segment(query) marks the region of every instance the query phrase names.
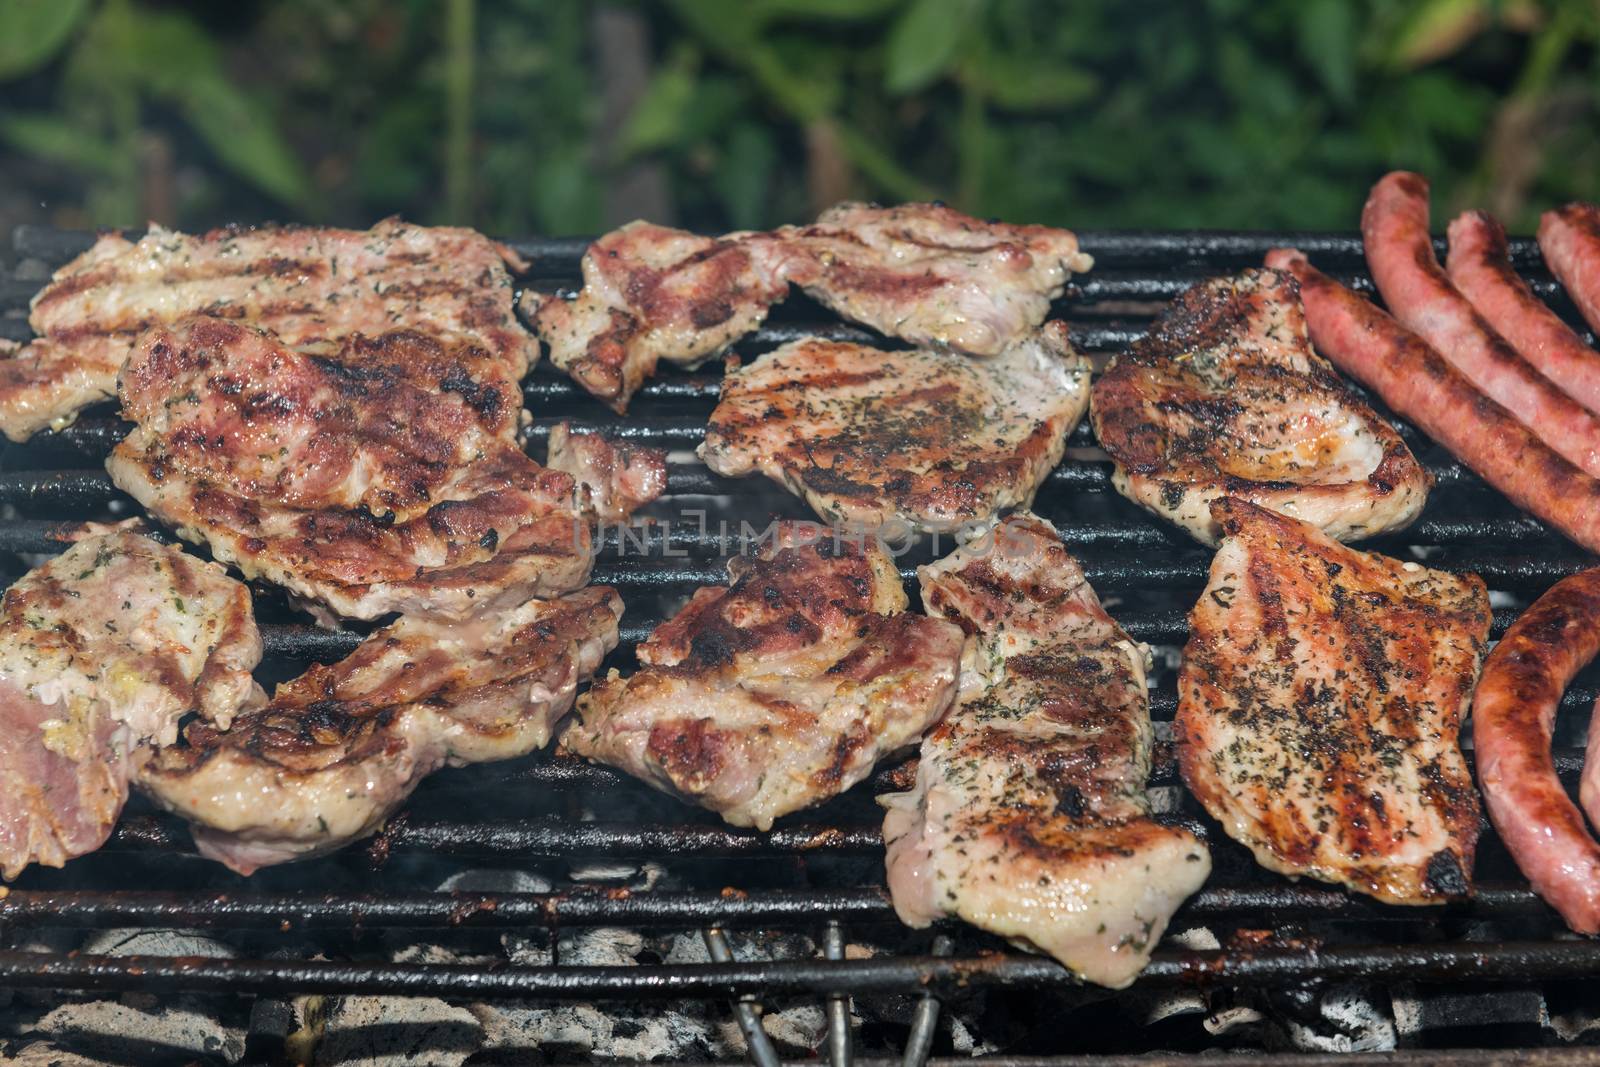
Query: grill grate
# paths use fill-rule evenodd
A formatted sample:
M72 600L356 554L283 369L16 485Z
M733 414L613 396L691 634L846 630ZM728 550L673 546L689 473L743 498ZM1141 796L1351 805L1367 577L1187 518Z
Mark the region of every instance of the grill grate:
M38 928L183 927L229 932L246 946L241 959L114 957L0 949L0 987L289 994L364 992L475 999L624 1001L769 995L953 993L981 988L1063 990L1075 985L1063 968L956 925L918 934L898 927L883 890L876 793L906 785L906 767L888 767L846 797L784 821L769 834L735 829L660 797L615 771L543 754L523 761L436 775L371 847L241 880L195 857L181 824L133 804L105 850L58 871L30 871L0 902L0 933L17 941ZM1600 941L1574 940L1528 888L1491 832L1481 844L1477 898L1442 909L1396 909L1311 884L1293 884L1261 871L1183 796L1168 749L1160 748L1152 785L1211 842L1217 861L1212 883L1181 910L1171 928L1211 927L1224 947L1206 951L1164 946L1135 990L1184 984L1212 989L1363 978L1385 982L1503 983L1600 977ZM699 585L719 583L741 520L758 526L775 514L809 517L802 503L762 481L715 477L691 456L719 388L716 368L664 374L641 390L627 419L619 419L545 364L525 384L532 452L561 417L671 449L670 496L648 511L659 520L640 544L611 531L603 538L594 580L618 586L629 606L616 665L630 667L628 649ZM1085 426L1034 505L1058 527L1113 613L1134 636L1162 647L1182 645L1185 613L1205 578L1209 553L1118 498ZM1281 234L1081 233L1098 266L1058 304L1080 348L1101 361L1139 335L1156 306L1203 277L1259 263L1266 248L1297 243L1327 271L1368 291L1358 239L1349 235ZM497 930L559 930L599 925L689 931L701 928L806 929L817 935L819 959L614 967L390 963L369 941L383 931L430 931L435 940ZM1495 594L1495 633L1554 581L1594 561L1511 507L1448 455L1401 427L1439 483L1421 523L1372 547L1483 575ZM0 565L14 578L34 555L57 551L62 523L132 513L99 464L125 428L108 405L68 429L0 452ZM670 891L563 888L549 892L441 892L430 888L461 870L547 860L574 870L593 859L645 861L665 871ZM23 227L13 235L14 269L0 277L0 336L26 338L26 302L47 271L87 245L84 235ZM272 680L347 653L361 634L316 630L291 613L276 592L256 595ZM810 332L871 341L797 296L737 350L746 357ZM516 242L538 286L575 285L583 240ZM1595 684L1586 674L1563 703L1557 767L1574 781ZM312 930L338 948L338 961L271 958L278 939ZM1560 311L1578 321L1528 240L1512 242L1513 259ZM875 948L869 959L821 958L822 925L831 920ZM1158 732L1175 706L1171 658L1152 675ZM907 578L931 553L919 548L899 559ZM936 933L955 939L953 955L930 954ZM1264 941L1229 937L1264 927L1277 933Z

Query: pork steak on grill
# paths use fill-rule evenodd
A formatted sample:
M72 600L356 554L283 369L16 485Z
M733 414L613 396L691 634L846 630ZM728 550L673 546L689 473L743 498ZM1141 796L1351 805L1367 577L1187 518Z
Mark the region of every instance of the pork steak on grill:
M1153 740L1145 678L1145 652L1105 612L1081 570L1047 521L1017 512L988 535L919 570L924 603L930 614L953 620L976 638L961 701L923 741L914 790L884 797L888 882L897 913L912 926L925 926L949 914L1052 956L1089 981L1121 988L1138 976L1176 908L1203 883L1211 868L1208 849L1191 832L1154 822L1145 789Z
M800 494L823 519L876 529L900 522L916 529L950 529L961 523L991 519L1000 509L1030 503L1040 483L1064 454L1066 439L1087 406L1090 364L1070 346L1065 322L1052 321L992 360L978 360L956 353L921 350L887 351L811 337L793 342L727 374L699 454L714 472L731 477L761 472Z
M145 753L135 781L156 802L191 822L198 851L244 875L273 864L320 855L376 831L424 777L443 766L472 764L519 757L547 745L556 721L570 708L577 688L617 643L622 602L613 589L595 586L554 600L530 600L510 609L447 622L407 616L371 635L345 659L331 666L318 665L277 688L270 704L241 714L228 732L197 721L185 730L185 743Z
M194 710L219 727L226 727L240 708L261 697L250 676L263 651L247 589L221 569L124 527L90 535L11 585L0 602L0 775L0 875L14 879L30 861L52 866L96 849L106 840L127 798L131 749L140 742L172 742L181 717Z
M659 498L667 489L667 459L664 451L626 441L613 441L596 432L573 430L566 421L551 427L547 447L547 467L571 474L580 487L581 509L593 519L602 522L620 523L626 521L634 511Z
M1091 417L1098 439L1116 464L1112 482L1123 495L1213 546L1219 536L1208 506L1226 494L1308 521L1338 540L1360 539L1407 525L1420 514L1432 481L1391 425L1365 404L1311 347L1296 280L1286 272L1254 269L1197 284L1178 298L1130 350L1116 357L1092 390Z
M840 315L914 344L991 357L1005 352L1045 320L1052 300L1062 295L1072 274L1088 272L1094 260L1080 250L1075 234L1065 229L979 220L938 203L915 203L886 208L874 204L842 203L824 212L812 226L783 228L751 239L767 245L763 256L776 261L779 275Z
M436 343L413 334L391 335L325 357L287 348L259 330L215 318L195 317L146 332L121 374L123 413L137 425L107 460L114 482L187 539L207 544L216 557L289 589L320 615L370 619L395 610L459 617L493 605L557 594L584 584L592 561L592 538L581 517L573 478L533 463L505 430L505 399L484 405L494 386L439 376L438 365L471 366L466 356L454 362Z
M621 413L660 359L689 366L698 365L762 324L771 305L786 296L788 284L766 272L740 234L711 239L637 220L593 242L582 259L583 287L573 300L527 291L522 304L549 350L551 361L586 389Z
M144 329L199 313L238 321L272 331L286 346L324 350L355 334L378 335L401 326L440 337L458 338L491 353L514 384L539 356L535 339L516 322L508 263L517 264L511 251L468 229L418 227L390 218L365 231L304 227L227 228L196 237L156 227L135 243L115 234L102 236L92 248L60 269L32 301L30 324L39 338L0 360L0 430L13 440L24 440L43 428L68 424L84 406L115 396L118 372Z
M771 306L786 297L792 282L841 315L916 344L990 357L1005 352L1046 319L1050 301L1062 293L1071 274L1093 266L1069 230L980 221L938 204L910 204L892 208L847 202L825 212L814 225L709 238L643 222L634 222L594 242L583 257L584 286L574 299L529 292L522 299L556 365L620 413L660 360L696 366L762 324Z
M1310 525L1243 501L1224 497L1212 510L1225 535L1210 567L1209 583L1190 615L1190 638L1184 652L1174 733L1183 779L1204 807L1267 868L1290 876L1309 875L1397 904L1433 904L1468 894L1481 818L1477 796L1457 739L1487 645L1490 612L1485 585L1475 574L1456 575L1344 547Z
M666 792L718 812L730 824L768 829L776 818L835 796L865 777L879 758L915 742L948 708L956 691L964 635L955 625L904 611L908 601L893 562L877 541L838 539L813 524L777 524L756 558L738 557L729 562L730 586L700 588L688 605L637 647L641 669L626 679L614 671L579 700L577 719L563 736L563 746L576 753L620 768Z

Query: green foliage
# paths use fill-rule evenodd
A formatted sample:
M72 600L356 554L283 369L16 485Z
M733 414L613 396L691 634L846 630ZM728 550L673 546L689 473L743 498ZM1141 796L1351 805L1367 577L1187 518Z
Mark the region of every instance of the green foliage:
M13 78L29 72L49 60L59 49L81 22L89 7L89 0L8 0L7 4L0 6L0 79Z
M1590 134L1600 109L1600 9L1587 0L1134 0L1116 4L1064 4L1039 0L611 0L643 20L652 46L644 93L621 124L604 122L595 5L578 0L287 0L238 8L170 0L14 0L0 7L1 164L53 200L77 201L64 220L129 224L150 204L171 203L172 222L193 226L271 214L364 224L391 211L428 221L468 222L496 232L589 233L608 223L606 190L625 171L664 183L675 221L709 230L802 220L833 197L944 198L973 213L1073 225L1352 228L1371 180L1393 166L1425 170L1434 181L1438 215L1469 204L1488 206L1526 230L1541 207L1565 198L1600 198L1600 146Z

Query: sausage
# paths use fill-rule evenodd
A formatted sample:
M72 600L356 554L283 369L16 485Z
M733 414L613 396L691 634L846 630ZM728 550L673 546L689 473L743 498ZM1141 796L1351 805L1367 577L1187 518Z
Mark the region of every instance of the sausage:
M1542 255L1551 272L1556 276L1591 327L1600 330L1600 209L1592 204L1575 202L1542 214L1537 236Z
M1557 777L1551 750L1553 726L1560 698L1568 682L1600 649L1600 568L1594 568L1560 581L1522 614L1487 658L1473 703L1474 746L1480 783L1493 824L1533 888L1560 913L1574 932L1600 934L1600 849Z
M1465 212L1449 225L1448 278L1499 335L1509 342L1524 359L1568 395L1592 412L1600 412L1600 356L1535 295L1510 264L1505 231L1499 222L1485 212Z
M1600 478L1600 419L1552 384L1501 338L1454 287L1434 257L1428 231L1428 186L1424 178L1407 172L1394 172L1381 179L1373 188L1362 214L1362 233L1371 274L1391 313L1425 340L1472 383L1530 428L1550 447L1592 475Z
M1482 394L1425 342L1368 301L1317 271L1300 251L1279 248L1267 254L1266 265L1290 271L1298 278L1313 343L1321 354L1380 395L1389 406L1459 458L1516 505L1546 521L1581 546L1600 553L1600 483L1557 454L1502 407Z
M1600 828L1600 698L1591 712L1583 770L1580 782L1580 802L1595 827Z

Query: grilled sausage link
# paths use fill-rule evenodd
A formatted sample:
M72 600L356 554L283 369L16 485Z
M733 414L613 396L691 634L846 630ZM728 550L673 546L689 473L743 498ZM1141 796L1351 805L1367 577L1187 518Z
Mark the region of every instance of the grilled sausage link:
M1420 175L1396 171L1382 178L1373 188L1362 214L1362 233L1371 275L1392 314L1426 341L1471 382L1531 429L1551 447L1592 476L1600 477L1600 419L1545 378L1498 335L1453 286L1434 256L1428 230L1428 184Z
M1267 254L1266 265L1291 271L1299 280L1312 340L1320 353L1380 395L1388 405L1458 457L1514 503L1561 530L1567 537L1591 550L1600 552L1600 482L1558 455L1502 407L1481 393L1425 342L1368 301L1316 270L1299 250L1277 249Z
M1575 202L1542 214L1538 234L1538 242L1547 266L1560 281L1588 323L1600 331L1600 208L1593 204Z
M1508 341L1525 360L1568 395L1592 412L1600 412L1600 354L1588 347L1574 331L1544 304L1511 266L1504 227L1488 213L1473 211L1462 214L1449 225L1448 276L1456 287L1501 337Z
M1493 824L1533 888L1579 933L1600 934L1600 847L1588 832L1581 812L1569 799L1557 776L1551 750L1554 720L1563 691L1575 673L1600 650L1600 567L1563 579L1522 614L1487 659L1473 704L1474 742L1480 783Z

